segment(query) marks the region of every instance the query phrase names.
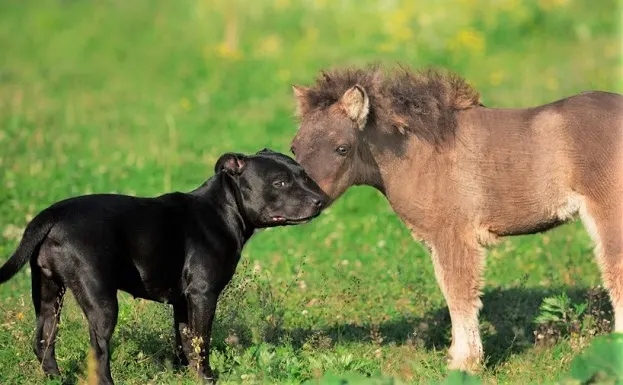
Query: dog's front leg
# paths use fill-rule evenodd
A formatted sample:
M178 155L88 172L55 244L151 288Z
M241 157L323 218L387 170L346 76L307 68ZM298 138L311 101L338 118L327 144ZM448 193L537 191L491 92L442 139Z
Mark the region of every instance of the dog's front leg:
M187 366L189 363L188 359L189 355L192 351L190 342L189 316L188 307L185 299L182 300L173 304L174 314L175 348L175 352L178 365Z
M201 293L191 294L187 296L188 300L189 314L191 329L190 343L191 347L190 360L193 366L203 380L211 383L216 382L209 363L209 355L212 326L217 304L218 293L210 292L206 293Z

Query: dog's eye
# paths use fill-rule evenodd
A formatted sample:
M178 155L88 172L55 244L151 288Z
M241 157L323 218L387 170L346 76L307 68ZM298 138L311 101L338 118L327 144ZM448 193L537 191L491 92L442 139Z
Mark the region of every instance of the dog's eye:
M296 156L295 150L294 147L291 147L290 150L293 155Z
M286 183L283 181L275 181L274 183L273 181L273 186L277 188L280 188L285 187Z
M338 154L343 156L347 154L349 150L348 146L344 145L340 145L342 146L337 147L336 151Z

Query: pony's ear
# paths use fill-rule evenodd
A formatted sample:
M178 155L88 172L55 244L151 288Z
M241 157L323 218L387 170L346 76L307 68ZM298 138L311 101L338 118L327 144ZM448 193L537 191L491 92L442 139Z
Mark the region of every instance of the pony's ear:
M225 172L230 175L240 175L244 169L246 165L246 156L242 154L236 153L226 153L221 156L217 161L215 165L215 174L221 172Z
M355 85L346 91L339 100L339 104L341 108L352 121L356 123L359 129L363 129L366 123L369 112L369 98L364 88L359 85Z
M296 85L292 85L293 93L295 97L296 103L296 113L299 118L306 114L310 110L307 101L307 96L308 88Z

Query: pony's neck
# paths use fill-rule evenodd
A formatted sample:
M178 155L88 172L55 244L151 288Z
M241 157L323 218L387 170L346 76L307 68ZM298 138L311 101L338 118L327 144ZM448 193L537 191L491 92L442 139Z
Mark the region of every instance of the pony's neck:
M402 134L398 133L389 135L378 130L366 137L360 151L361 165L358 170L359 184L368 185L376 188L389 198L393 191L404 189L407 184L417 190L417 185L434 183L436 179L445 177L437 172L447 166L447 161L451 159L452 145L439 147L418 138L414 135L409 133Z

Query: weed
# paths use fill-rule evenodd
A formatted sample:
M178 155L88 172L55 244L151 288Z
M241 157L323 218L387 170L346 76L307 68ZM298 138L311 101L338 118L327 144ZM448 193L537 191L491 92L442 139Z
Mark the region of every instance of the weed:
M572 299L564 292L558 295L544 298L539 308L539 312L534 321L537 325L534 335L536 344L540 346L553 346L562 338L569 338L576 343L578 351L586 344L586 337L609 332L611 315L610 306L606 291L598 287L589 290L581 302L573 303Z

